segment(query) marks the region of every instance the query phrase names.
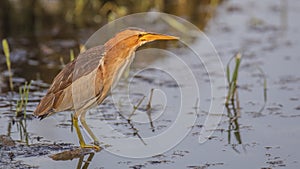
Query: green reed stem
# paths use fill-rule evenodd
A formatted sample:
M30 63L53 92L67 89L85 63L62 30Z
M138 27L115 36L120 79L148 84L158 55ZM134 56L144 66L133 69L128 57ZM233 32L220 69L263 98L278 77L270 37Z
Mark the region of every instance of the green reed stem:
M2 41L3 51L6 58L6 62L9 74L9 82L10 90L13 91L13 83L12 79L11 64L10 55L10 51L8 43L6 39L3 39Z
M234 56L235 60L235 66L231 80L230 78L230 73L229 64L232 60L231 58L227 66L227 79L229 82L229 86L227 98L225 104L227 107L229 103L229 100L233 100L234 99L234 95L237 87L237 82L239 70L240 65L241 61L241 57L242 57L241 53L238 53Z
M29 92L31 84L31 81L28 85L28 81L27 83L26 81L24 86L19 88L19 92L20 98L17 102L16 112L16 116L19 116L23 109L23 113L25 120L26 118L26 110L28 102Z
M74 59L75 58L73 49L70 49L70 61L71 63Z

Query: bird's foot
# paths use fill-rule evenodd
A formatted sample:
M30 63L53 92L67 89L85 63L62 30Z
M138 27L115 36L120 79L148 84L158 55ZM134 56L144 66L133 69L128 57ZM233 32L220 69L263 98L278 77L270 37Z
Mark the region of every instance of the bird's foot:
M86 148L93 149L97 152L99 152L101 149L102 148L98 145L91 145L83 144L79 146L82 148Z

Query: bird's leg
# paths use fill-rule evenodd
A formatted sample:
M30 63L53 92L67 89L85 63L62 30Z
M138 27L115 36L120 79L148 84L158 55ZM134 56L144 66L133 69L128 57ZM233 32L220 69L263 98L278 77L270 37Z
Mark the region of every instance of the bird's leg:
M100 144L98 139L94 134L87 124L85 118L85 116L86 112L83 112L80 117L80 121L82 125L84 128L92 138L94 142L95 145L99 146L99 144Z
M85 146L85 143L79 127L78 122L78 118L74 115L72 120L73 122L74 128L75 126L76 131L79 141L81 148L84 144Z
M96 151L100 151L100 147L95 145L87 145L85 142L80 130L78 123L78 117L75 112L75 116L74 114L72 121L73 121L73 124L76 130L77 135L79 140L80 146L82 148L92 148L96 150Z

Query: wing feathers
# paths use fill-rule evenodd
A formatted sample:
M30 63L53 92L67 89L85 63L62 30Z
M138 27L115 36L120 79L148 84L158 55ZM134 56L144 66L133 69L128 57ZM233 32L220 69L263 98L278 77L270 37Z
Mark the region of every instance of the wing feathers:
M42 98L35 111L34 114L42 119L43 118L56 112L62 111L69 110L73 108L71 84L76 81L85 76L89 74L95 70L99 67L101 58L102 58L105 50L104 50L103 46L96 46L96 47L89 49L78 56L74 61L67 64L55 78L46 95ZM102 82L97 82L97 86L101 88ZM101 89L97 89L96 93L101 91ZM89 82L84 82L87 83Z

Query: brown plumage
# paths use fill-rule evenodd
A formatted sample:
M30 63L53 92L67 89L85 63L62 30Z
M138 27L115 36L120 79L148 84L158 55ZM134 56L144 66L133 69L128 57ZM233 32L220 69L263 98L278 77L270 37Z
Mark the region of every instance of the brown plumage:
M106 97L110 91L116 84L126 68L128 67L134 58L134 53L137 48L145 43L157 40L173 40L178 38L176 37L133 29L127 29L117 34L102 46L97 46L89 49L82 53L73 61L66 65L62 71L55 77L52 84L47 92L38 105L34 113L38 117L42 119L57 112L69 110L75 111L73 118L73 123L78 135L81 147L100 149L98 145L86 145L81 134L78 124L78 116L80 120L83 126L94 140L95 144L99 144L97 139L87 125L85 121L85 114L87 110L101 103Z
M80 54L78 58L66 65L53 80L52 84L48 90L46 95L41 100L34 113L37 116L41 119L56 112L64 111L69 110L73 110L73 101L65 103L61 103L64 97L72 97L71 93L66 94L67 90L72 84L72 82L80 79L80 77L85 76L91 72L98 67L101 67L101 65L98 65L103 53L103 46L97 46L86 51ZM69 105L62 108L60 105ZM75 69L76 66L76 71Z

